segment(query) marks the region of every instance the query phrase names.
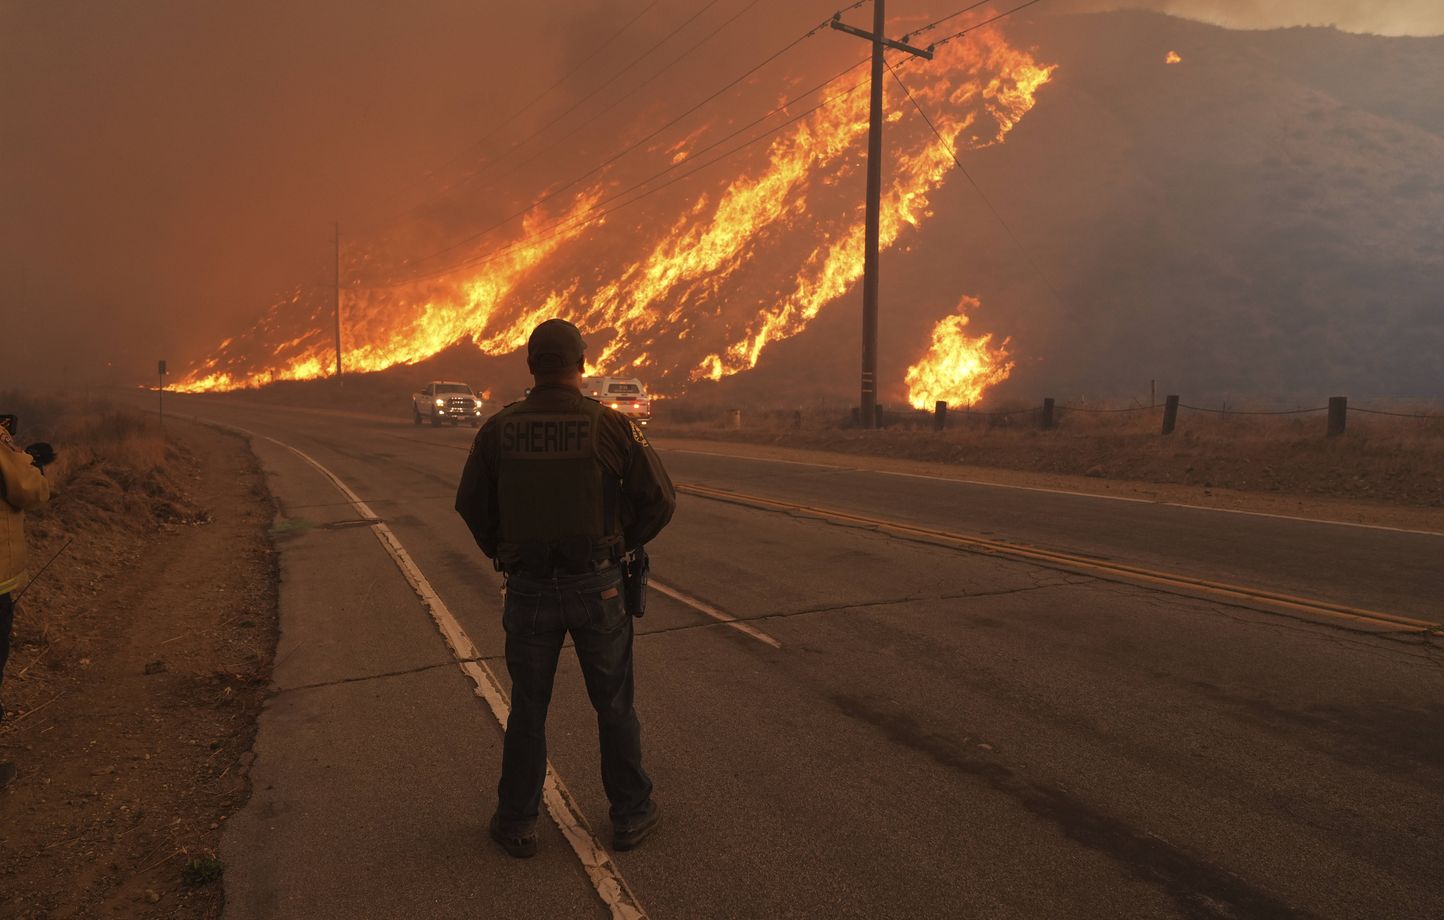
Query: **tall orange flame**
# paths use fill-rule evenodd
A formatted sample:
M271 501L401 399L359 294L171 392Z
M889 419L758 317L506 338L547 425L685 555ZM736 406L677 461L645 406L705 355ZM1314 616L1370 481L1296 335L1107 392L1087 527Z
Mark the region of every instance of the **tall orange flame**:
M347 371L370 371L419 361L468 340L486 355L505 355L522 347L535 322L557 314L573 320L589 335L591 365L614 374L643 369L660 392L676 392L694 380L719 378L754 367L768 346L797 334L856 283L862 274L863 228L860 179L868 125L866 92L841 92L821 109L784 129L740 166L720 188L653 199L649 211L673 215L664 220L600 217L593 208L615 191L619 179L603 179L557 211L536 211L496 255L483 247L500 245L491 237L468 257L474 263L435 279L390 287L349 290L343 312ZM902 75L952 148L966 151L1000 143L1031 109L1054 70L1008 44L997 27L987 27L942 47L932 63L905 68ZM329 301L296 293L278 303L249 331L226 342L181 380L180 390L223 390L326 375L334 365ZM894 85L888 85L888 180L884 193L881 241L886 248L933 216L929 197L953 172L951 157ZM655 152L667 162L681 163L727 125L719 121ZM357 256L368 268L386 253Z
M976 299L964 296L954 315L947 316L937 323L932 333L929 349L920 361L909 368L905 376L909 403L916 409L931 409L938 400L953 406L974 406L987 389L1007 379L1015 365L1009 359L1008 340L993 348L991 333L972 338L965 333L969 320L968 313L980 306Z

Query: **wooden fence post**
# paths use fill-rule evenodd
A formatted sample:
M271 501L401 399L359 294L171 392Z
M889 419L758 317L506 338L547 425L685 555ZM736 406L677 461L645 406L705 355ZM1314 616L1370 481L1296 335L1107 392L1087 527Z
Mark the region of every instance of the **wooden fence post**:
M946 428L948 405L946 401L942 400L938 400L935 404L934 419L934 426L937 431L944 431Z
M1048 397L1043 400L1041 428L1044 430L1051 430L1054 428L1055 420L1054 416L1055 402L1054 398Z
M1166 395L1165 408L1162 423L1162 435L1169 435L1173 433L1175 429L1179 405L1179 395Z
M1345 434L1347 414L1347 397L1338 396L1329 398L1328 409L1328 419L1327 436L1332 438Z

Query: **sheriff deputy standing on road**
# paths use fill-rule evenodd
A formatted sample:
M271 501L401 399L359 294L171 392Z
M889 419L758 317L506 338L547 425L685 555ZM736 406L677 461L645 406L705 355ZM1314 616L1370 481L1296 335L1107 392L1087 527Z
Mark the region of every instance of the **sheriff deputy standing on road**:
M21 449L14 443L11 432L6 426L0 424L0 682L3 682L4 669L9 653L14 614L13 594L21 585L26 570L27 550L23 524L25 511L35 509L46 503L50 497L49 483L32 454ZM16 776L15 765L0 761L0 789L9 784ZM4 706L0 702L0 720L4 720Z
M532 857L547 761L545 722L561 647L568 632L572 636L590 700L597 713L603 784L610 803L614 849L635 848L657 825L661 812L652 798L652 783L642 766L640 723L634 708L632 616L642 612L624 605L623 563L635 564L645 545L668 524L676 505L674 486L642 432L623 415L581 394L585 344L576 326L554 318L538 325L528 340L528 366L536 381L527 398L498 412L478 432L462 475L455 504L482 550L505 574L505 657L512 684L511 710L505 733L497 809L489 827L491 837L513 857Z

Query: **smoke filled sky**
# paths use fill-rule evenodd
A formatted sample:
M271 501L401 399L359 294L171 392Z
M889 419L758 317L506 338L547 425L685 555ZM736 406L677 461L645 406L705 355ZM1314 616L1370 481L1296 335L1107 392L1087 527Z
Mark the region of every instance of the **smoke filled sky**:
M468 227L524 202L615 148L628 129L668 117L834 11L839 0L753 3L748 0L572 0L503 5L450 0L363 4L342 0L211 2L156 0L122 4L57 0L0 0L0 298L10 336L3 384L67 379L76 383L128 383L145 379L160 357L182 366L250 323L285 290L330 283L332 220L339 220L346 245L433 247ZM701 11L700 17L656 56L667 60L737 13L741 16L664 80L640 92L560 150L542 145L496 187L467 173L480 157L540 128L604 78ZM1055 9L1150 7L1242 28L1329 22L1349 30L1413 34L1444 33L1444 5L1434 0L1387 2L1240 2L1188 0L1124 3L1059 0ZM797 83L817 79L860 54L856 40L824 33L773 65L713 117L749 116ZM888 9L899 30L962 6L957 0L893 0ZM598 46L635 16L635 24L593 57ZM531 108L524 104L561 79L559 87ZM848 17L866 25L866 9Z

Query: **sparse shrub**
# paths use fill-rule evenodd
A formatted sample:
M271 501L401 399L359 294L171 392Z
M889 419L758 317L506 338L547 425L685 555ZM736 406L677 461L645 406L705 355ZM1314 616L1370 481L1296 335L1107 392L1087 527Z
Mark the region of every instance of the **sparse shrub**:
M222 878L224 871L224 865L222 861L210 855L190 859L182 869L182 880L189 887L201 887L218 881Z

